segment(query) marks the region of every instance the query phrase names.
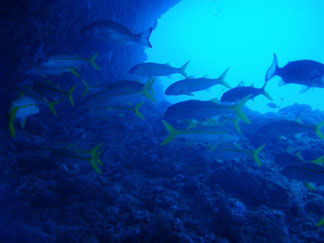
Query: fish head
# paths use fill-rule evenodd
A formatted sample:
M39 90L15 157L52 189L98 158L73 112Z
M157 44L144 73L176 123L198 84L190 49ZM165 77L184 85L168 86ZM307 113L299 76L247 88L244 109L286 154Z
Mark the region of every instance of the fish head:
M166 95L176 95L183 94L184 90L180 88L173 85L172 85L168 87L165 92Z

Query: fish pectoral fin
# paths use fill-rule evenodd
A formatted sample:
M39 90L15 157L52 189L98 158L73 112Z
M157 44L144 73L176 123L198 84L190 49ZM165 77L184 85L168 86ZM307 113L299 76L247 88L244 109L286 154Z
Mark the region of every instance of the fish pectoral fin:
M245 85L244 81L242 80L237 86L237 87L241 87Z

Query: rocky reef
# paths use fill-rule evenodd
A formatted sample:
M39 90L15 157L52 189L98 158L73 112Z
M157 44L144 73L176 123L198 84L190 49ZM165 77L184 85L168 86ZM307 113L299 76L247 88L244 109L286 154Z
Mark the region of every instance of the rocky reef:
M22 83L29 83L31 78L26 73L41 57L56 53L70 53L88 57L99 51L100 72L82 71L82 76L91 84L129 78L128 70L132 65L145 61L144 46L112 46L92 40L79 38L79 29L93 20L109 18L132 27L137 33L153 25L156 20L179 0L170 0L74 1L15 1L3 0L0 9L1 35L0 44L2 53L0 68L1 81L0 156L0 242L213 242L225 243L230 242L323 242L324 229L315 225L324 215L323 188L319 187L313 191L306 188L302 182L289 180L280 173L280 168L274 161L273 154L283 151L290 144L286 141L270 141L261 155L262 167L258 166L252 158L219 160L201 157L198 153L203 149L201 144L189 145L181 140L165 146L159 145L167 134L160 120L168 105L164 102L154 103L146 102L142 110L145 120L140 119L130 112L121 114L117 112L105 117L91 118L82 113L82 84L78 82L74 108L68 102L58 105L56 118L46 109L28 119L24 130L17 128L17 136L12 138L8 130L8 112L11 102L17 96L16 85ZM39 147L54 141L66 144L76 144L82 148L89 149L98 143L102 144L102 175L97 174L87 162L66 166L47 159ZM284 115L295 119L296 111L301 112L306 123L313 123L324 120L324 113L297 104L274 113L262 114L246 110L253 125L241 124L243 133L252 143L254 130L270 119ZM302 151L305 158L313 159L323 154L324 147L321 139L314 136L306 136L294 145L294 149ZM72 74L67 74L60 77L69 87L78 81Z

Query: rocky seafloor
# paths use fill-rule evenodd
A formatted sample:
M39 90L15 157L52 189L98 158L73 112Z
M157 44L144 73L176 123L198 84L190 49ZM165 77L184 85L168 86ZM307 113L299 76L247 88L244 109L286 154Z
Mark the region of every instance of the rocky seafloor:
M306 136L298 140L269 140L261 155L262 167L258 166L252 158L219 160L205 158L199 155L203 145L190 145L181 140L161 147L161 142L167 134L161 122L167 103L146 103L142 109L145 120L140 120L130 112L121 116L117 112L105 117L96 119L83 115L81 102L82 84L78 84L75 95L76 103L74 109L67 103L60 104L57 109L58 117L54 118L48 109L42 107L39 114L29 117L24 130L17 128L17 138L11 138L8 128L8 113L12 100L17 97L16 84L33 82L26 73L39 59L47 55L62 53L76 53L82 56L90 56L99 50L100 73L82 71L81 76L94 85L99 81L108 82L129 77L127 72L131 66L145 60L144 47L113 47L100 43L78 39L76 35L81 26L97 19L109 17L131 26L137 31L150 27L159 16L179 1L68 1L5 1L1 5L1 51L0 75L1 79L0 158L0 242L184 242L323 242L324 229L315 225L324 215L323 192L321 187L313 191L308 190L301 182L287 179L280 172L280 167L273 162L274 154L281 152L291 145L297 150L302 151L305 158L312 159L324 154L323 142L315 136ZM103 144L102 175L98 175L85 160L84 164L68 165L68 169L60 163L46 159L37 148L53 142L76 145L87 150L99 143ZM240 124L245 137L253 144L255 128L282 114L293 119L300 113L305 122L314 123L324 120L324 112L312 111L309 106L296 105L281 110L277 113L259 114L251 111L247 113L253 125ZM69 73L57 79L69 88L78 80ZM111 60L106 57L113 51Z
M165 105L161 103L159 107L147 104L142 112L146 118L143 122L131 113L126 113L124 117L114 113L106 119L89 120L80 116L76 120L77 108L54 121L43 122L44 117L52 114L43 113L30 118L24 131L17 131L17 137L13 141L6 131L1 131L1 201L0 242L7 242L322 242L324 230L315 225L324 214L323 199L323 190L310 191L300 182L288 179L281 175L279 167L273 161L273 155L283 149L275 143L267 145L261 155L262 163L260 168L251 158L243 159L230 159L222 161L205 159L197 155L201 149L200 145L189 146L182 140L163 146L159 146L166 133L161 122L161 111ZM100 142L104 144L102 175L98 175L87 162L69 170L64 170L59 163L43 159L33 147L39 144L54 141L76 142L84 147ZM269 115L274 118L275 113L263 115L251 112L252 123L256 124ZM312 149L304 138L302 142L294 147L304 151ZM309 137L309 141L316 142L318 154L324 149L320 139ZM295 114L295 110L305 106L296 105L284 110L286 114ZM313 113L309 107L303 114L310 119ZM246 125L243 130L246 135L254 127ZM322 118L324 113L317 112Z

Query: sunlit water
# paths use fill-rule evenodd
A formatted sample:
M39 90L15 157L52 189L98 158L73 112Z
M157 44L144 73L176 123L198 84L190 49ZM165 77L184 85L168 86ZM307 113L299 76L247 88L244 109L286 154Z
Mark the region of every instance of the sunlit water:
M273 53L277 54L280 68L288 62L294 60L309 59L324 62L324 30L323 26L324 20L324 0L251 0L247 1L235 0L182 0L178 5L171 9L159 19L158 24L151 37L152 49L147 48L148 61L163 63L169 63L173 66L182 66L187 60L191 60L187 70L189 75L199 77L207 75L212 78L217 77L229 66L230 70L226 80L234 87L243 80L246 85L252 85L259 87L263 86L266 71L272 63ZM271 95L278 106L283 107L296 103L309 104L316 109L324 110L324 102L320 102L324 96L324 89L315 88L301 94L303 86L291 84L282 87L278 86L281 78L277 77L270 81L266 89ZM192 98L206 100L218 97L226 90L218 85L207 91L196 92L194 97L186 96L167 96L164 98L172 103ZM270 101L260 95L254 101L250 101L248 105L251 109L263 112L271 110L267 105ZM161 82L165 90L172 83L182 79L181 75L175 75L170 78L162 78Z

